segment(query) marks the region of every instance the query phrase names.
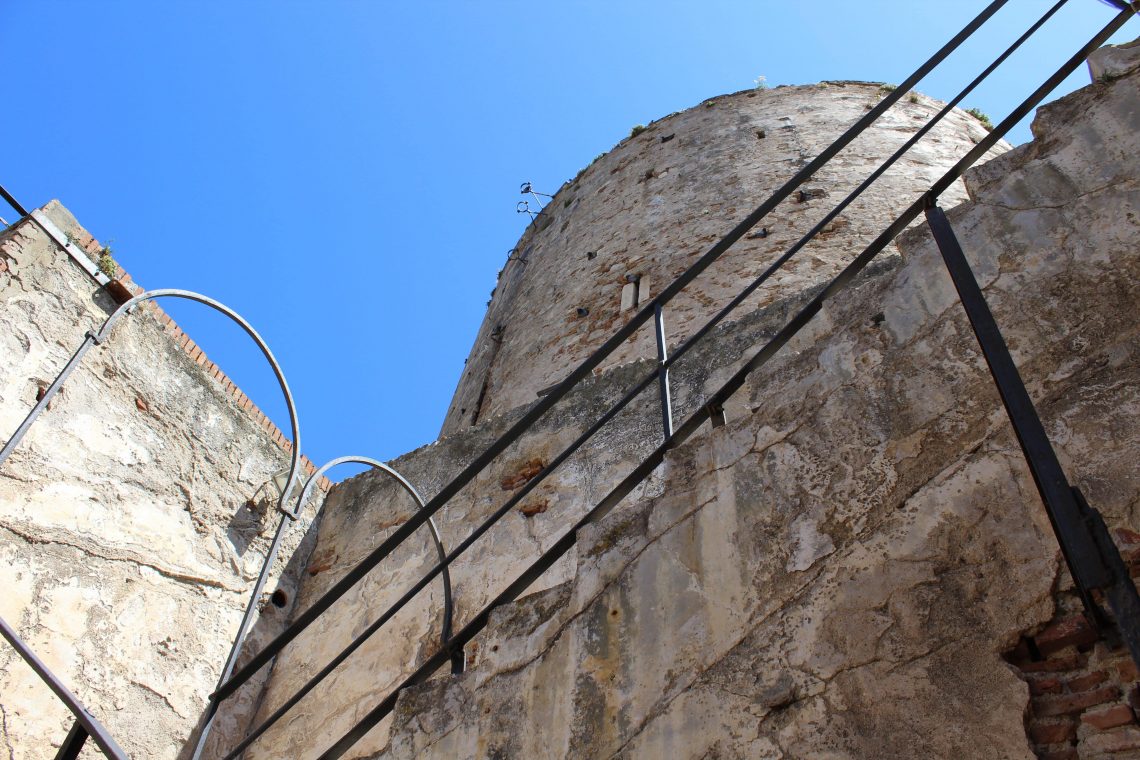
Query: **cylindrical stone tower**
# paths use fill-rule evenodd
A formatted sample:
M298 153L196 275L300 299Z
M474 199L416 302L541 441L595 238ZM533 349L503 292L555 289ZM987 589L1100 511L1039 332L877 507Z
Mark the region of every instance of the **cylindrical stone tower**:
M443 436L534 400L543 390L560 381L652 297L883 97L890 88L875 83L829 82L823 84L747 91L715 98L640 129L563 186L524 233L504 266L443 426ZM913 92L905 97L667 305L665 324L671 345L690 335L795 242L945 104ZM984 134L985 127L971 115L955 110L739 309L737 316L831 278ZM629 343L607 360L606 366L656 354L649 323ZM942 196L948 207L966 198L960 182Z

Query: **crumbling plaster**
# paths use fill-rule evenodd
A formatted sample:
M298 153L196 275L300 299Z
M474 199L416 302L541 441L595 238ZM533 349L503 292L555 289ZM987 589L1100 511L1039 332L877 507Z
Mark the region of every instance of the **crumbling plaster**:
M580 536L575 578L495 612L478 666L460 678L438 680L402 694L383 757L926 757L1033 758L1023 723L1029 692L1001 654L1053 616L1053 591L1068 584L1047 519L936 248L922 228L901 239L903 261L834 299L795 343L751 377L746 393L750 412L671 453L663 469L661 495L628 503ZM1136 470L1138 391L1139 186L1135 119L1140 107L1140 73L1085 88L1041 110L1034 125L1036 141L976 169L968 178L973 200L949 214L1071 477L1113 526L1140 526L1140 473Z
M154 309L143 308L120 322L105 345L92 349L0 471L0 564L6 567L0 613L134 757L175 758L182 752L221 670L277 520L263 484L290 459L258 413L239 404L200 358L183 349L186 338ZM97 329L117 305L109 292L29 218L0 234L0 430L11 435L89 330ZM71 715L10 647L0 647L0 702L3 708L3 741L22 757L51 757L72 723ZM281 587L292 600L296 576L290 557L303 557L309 544L301 545L321 501L317 498L288 536L266 591ZM62 206L54 202L41 210L68 238L96 252L99 247ZM251 641L259 642L276 628L287 612L263 601ZM223 716L220 724L243 721L250 695Z

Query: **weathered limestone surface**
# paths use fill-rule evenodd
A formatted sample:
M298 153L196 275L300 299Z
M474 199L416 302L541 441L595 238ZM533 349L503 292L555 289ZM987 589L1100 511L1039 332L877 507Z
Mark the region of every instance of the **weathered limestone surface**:
M765 192L790 175L844 127L842 123L821 124L830 118L854 120L883 94L878 85L838 84L823 88L800 88L727 96L665 120L679 130L671 141L645 143L637 157L604 157L582 176L582 183L603 175L634 185L639 162L652 161L657 150L682 150L670 160L708 164L725 185L717 191L718 202L735 197L727 218L742 215L747 192ZM453 565L457 627L465 623L660 443L656 382ZM694 411L744 361L749 349L774 334L815 291L815 284L853 256L855 241L872 239L922 183L934 180L983 133L971 117L955 113L945 129L859 210L860 218L840 235L824 235L827 266L810 250L799 261L817 261L781 279L779 298L767 290L670 370L677 420ZM331 744L436 648L442 618L442 588L438 580L263 736L249 751L248 758L313 755ZM448 548L457 544L653 368L645 359L608 367L553 409L525 437L496 460L438 514L438 523ZM437 558L425 532L413 546L402 547L288 648L276 666L258 716L264 720L432 567ZM526 315L527 329L503 333L492 341L507 358L502 370L532 390L514 398L525 407L483 417L475 427L459 426L438 441L392 463L429 499L535 403L533 387L540 372L543 386L569 369L568 361L582 359L574 339L560 335L543 360L522 359L511 353L547 334ZM367 474L335 488L326 502L320 533L297 609L307 607L412 513L413 503L381 474ZM837 200L839 186L899 145L931 114L935 102L919 96L888 117L884 133L852 147L853 158L816 179ZM766 139L799 146L793 158L763 169L732 164L743 128L751 152L759 121L750 95L772 99L795 112L805 133L819 127L823 136L801 134L780 120ZM792 203L768 223L790 225L769 240L750 240L744 247L754 255L759 244L786 247L827 211L819 199ZM524 276L551 283L579 268L575 244L564 236L546 241L547 259L533 258ZM725 216L693 218L693 179L682 187L663 186L654 192L682 194L674 210L696 230L724 232ZM641 289L676 275L669 258L669 229L650 225L641 232L667 238L652 245L661 267L638 284ZM571 230L590 223L605 232L616 228L616 218L598 216L602 201L579 202ZM557 313L529 284L505 300L513 309ZM384 722L350 752L349 757L364 756L386 745L389 726ZM710 288L723 303L744 276L723 273L710 284L702 279L696 289ZM574 576L574 555L562 560L532 591L555 585ZM637 491L639 499L660 493L660 482L653 477ZM620 357L655 356L653 348L641 345ZM744 183L724 178L737 171L756 176ZM668 326L672 336L689 328L677 325L671 309ZM875 269L889 268L898 255L892 251ZM707 315L714 300L703 296L699 313ZM615 313L622 294L627 282L613 291ZM596 328L608 335L618 324L612 320ZM611 175L603 172L607 160L620 167ZM729 415L746 411L741 396ZM562 191L549 208L565 208ZM467 653L472 665L480 656L477 648ZM632 229L643 223L634 212ZM965 196L958 187L949 197Z
M535 560L661 442L657 384L653 383L624 411L452 565L456 628L466 623L529 563ZM404 611L254 745L247 757L303 756L328 746L352 726L357 718L435 650L442 622L442 587L437 580ZM583 383L436 515L446 547L454 547L633 386L654 372L652 363L641 361L615 368ZM265 719L433 566L438 557L425 532L380 565L360 587L326 613L282 654L274 672L258 717ZM367 473L334 487L325 502L317 542L296 609L306 608L413 513L414 503L391 479L377 473ZM810 290L755 311L717 330L670 372L676 420L698 410L711 391L740 366L748 349L771 337L814 292ZM493 418L398 458L391 463L430 499L530 407ZM577 561L572 552L529 590L532 594L573 577ZM348 756L360 756L385 745L387 726L379 727ZM660 480L651 477L636 492L640 499L660 493ZM729 408L729 415L748 413L744 398ZM477 645L466 652L469 664L477 662L481 653Z
M1000 654L1051 616L1053 586L1067 583L1046 517L936 249L921 228L903 237L901 265L868 277L830 303L801 338L753 376L746 394L751 412L671 453L658 497L630 502L580 535L577 576L495 613L477 666L460 678L440 679L401 695L384 757L1032 758L1022 721L1028 693ZM967 178L973 199L949 214L1070 476L1113 526L1140 527L1140 471L1136 466L1140 404L1140 258L1140 147L1135 126L1140 107L1140 73L1084 89L1042 110L1035 123L1035 142L988 163Z
M637 311L622 304L644 304L885 95L884 87L873 83L834 82L817 85L746 91L710 99L699 106L661 119L616 146L558 191L518 243L502 272L443 426L444 435L533 401L537 392L561 380ZM910 93L806 184L804 195L788 198L746 239L741 241L667 306L666 328L674 345L692 333L816 223L945 104ZM986 134L976 118L955 110L794 260L746 302L737 315L829 279L937 178ZM652 325L645 326L606 366L655 356ZM966 197L959 183L943 197L949 207Z
M148 309L124 319L105 346L93 349L0 472L0 564L4 569L0 613L77 694L133 757L176 758L197 722L227 654L277 519L258 493L268 478L287 464L288 456L169 336ZM105 291L34 223L28 220L0 235L0 435L12 433L88 331L98 327L115 306ZM0 739L9 757L53 757L72 722L66 710L9 646L0 644ZM292 600L296 578L286 562L298 549L315 512L315 503L289 535L266 592L280 586ZM79 241L91 241L67 211L54 202L44 209L57 226ZM255 627L253 643L275 631L288 610L268 605ZM256 687L219 719L220 734L244 721Z

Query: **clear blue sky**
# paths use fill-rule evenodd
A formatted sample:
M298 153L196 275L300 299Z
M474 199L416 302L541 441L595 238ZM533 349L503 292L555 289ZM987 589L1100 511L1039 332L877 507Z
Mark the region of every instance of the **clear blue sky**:
M0 6L0 48L7 86L0 139L0 182L30 207L58 197L144 286L199 290L236 308L262 332L283 365L299 404L303 448L317 463L349 452L387 459L434 440L499 269L527 220L514 212L522 180L550 193L632 128L718 94L749 88L760 74L771 86L841 79L899 82L986 4L980 0L843 2L614 2L364 2L166 2L6 0ZM1066 10L988 85L966 102L998 119L1115 14L1098 0L1071 0ZM203 307L167 303L167 307L199 343L286 430L288 423L268 369L243 336ZM947 99L1048 6L1044 0L1012 0L979 38L919 90ZM1135 19L1116 40L1140 35ZM1088 83L1083 69L1062 91ZM1029 139L1023 125L1013 141Z

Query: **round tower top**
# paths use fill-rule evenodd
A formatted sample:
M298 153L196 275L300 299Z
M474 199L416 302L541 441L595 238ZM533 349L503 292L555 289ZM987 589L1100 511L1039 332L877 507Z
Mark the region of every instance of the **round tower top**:
M716 97L640 128L569 181L545 205L525 231L504 266L441 431L445 435L534 400L540 392L560 381L641 307L892 89L882 84L847 81L752 90ZM671 345L695 331L822 218L841 199L945 105L918 93L909 93L667 305L665 324ZM794 294L833 276L985 134L985 127L972 116L956 109L736 311L738 315ZM652 324L648 324L602 367L656 355ZM966 198L959 182L942 196L945 206Z

